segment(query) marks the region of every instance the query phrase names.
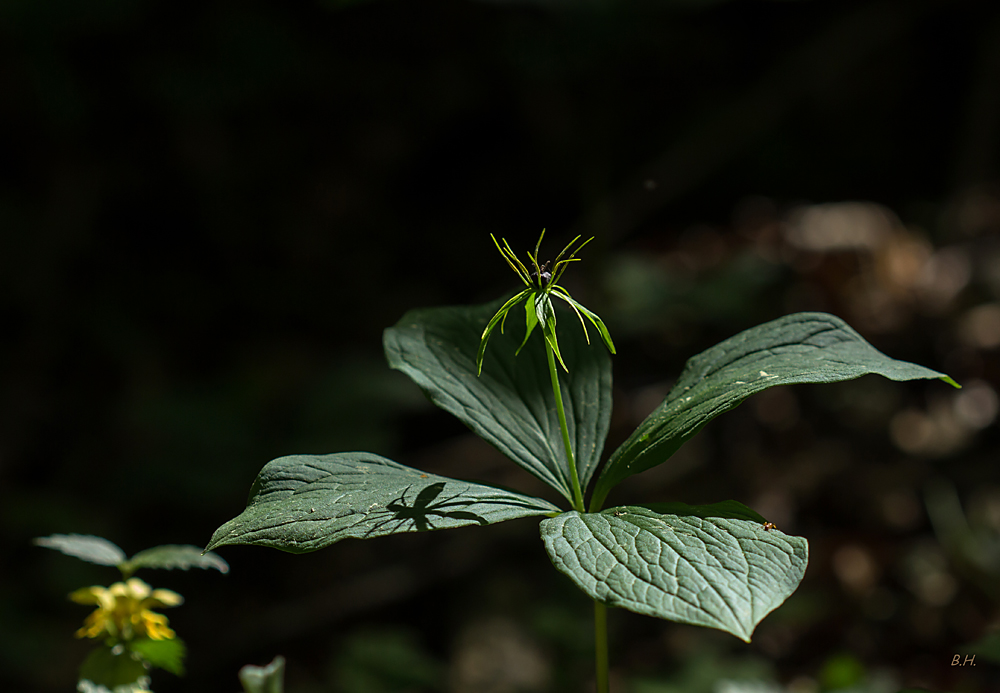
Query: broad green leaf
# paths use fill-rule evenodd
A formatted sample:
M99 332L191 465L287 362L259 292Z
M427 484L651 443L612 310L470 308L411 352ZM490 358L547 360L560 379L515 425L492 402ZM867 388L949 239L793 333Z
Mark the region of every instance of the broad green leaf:
M747 520L763 525L766 521L761 515L744 504L734 500L728 500L710 504L693 506L682 502L668 502L639 504L639 506L658 514L663 515L691 516L702 518L714 518Z
M639 506L625 506L594 513L567 512L541 522L541 535L554 566L569 576L587 595L609 605L668 620L724 630L749 643L755 625L793 593L803 577L808 560L808 545L804 538L785 535L777 529L766 529L758 521L698 516L706 513L688 505L688 515L660 514Z
M216 530L207 548L238 544L252 544L272 547L295 553L317 550L346 538L368 538L398 533L491 524L517 518L552 514L560 509L547 501L483 485L438 476L405 466L371 453L352 452L318 456L300 455L277 458L264 467L253 485L247 507L243 513Z
M663 402L612 455L605 466L594 491L595 507L599 507L608 491L629 475L641 472L663 462L713 418L737 406L750 395L777 385L797 383L827 383L848 380L872 373L897 381L938 378L959 387L948 375L911 363L891 359L874 348L840 318L825 313L797 313L752 328L726 340L690 359L680 377Z
M508 333L492 342L484 360L482 375L476 378L476 356L483 328L501 302L477 306L440 308L411 311L384 333L384 347L390 366L411 377L436 405L451 413L504 454L571 500L572 490L542 339L533 340L515 357L516 346L524 339L525 323L513 320L507 325ZM560 372L563 401L581 485L585 489L599 462L609 425L612 405L610 356L598 345L588 346L585 336L573 320L561 320L558 332L561 356L570 373Z
M102 686L106 691L118 692L147 690L148 671L144 663L137 658L127 649L102 645L91 651L81 666L79 677L81 681L89 681L92 685L91 690L99 690Z
M126 557L124 553L118 546L107 540L98 536L71 534L67 535L57 534L32 540L34 544L40 546L57 550L67 555L73 556L85 561L101 565L115 566L125 561Z
M285 664L285 659L278 655L270 664L264 667L248 665L241 668L238 675L240 681L243 686L245 693L283 693L283 679Z
M186 654L186 647L183 641L178 638L155 640L148 638L143 638L130 641L128 647L151 665L165 670L181 677L184 673L183 661Z
M185 571L192 567L206 569L213 568L227 574L229 568L228 564L218 555L211 553L203 554L203 550L197 547L189 545L162 545L139 552L120 566L123 572L130 574L141 568L155 568L170 569L179 568Z

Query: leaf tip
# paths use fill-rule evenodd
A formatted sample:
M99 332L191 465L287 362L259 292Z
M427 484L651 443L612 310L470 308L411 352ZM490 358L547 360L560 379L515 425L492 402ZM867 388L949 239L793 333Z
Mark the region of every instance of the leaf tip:
M226 537L221 533L224 527L217 530L205 547L201 554L203 557L218 548L222 546L233 544L235 542L227 541Z
M939 376L939 379L957 389L962 389L962 386L949 376L947 375Z

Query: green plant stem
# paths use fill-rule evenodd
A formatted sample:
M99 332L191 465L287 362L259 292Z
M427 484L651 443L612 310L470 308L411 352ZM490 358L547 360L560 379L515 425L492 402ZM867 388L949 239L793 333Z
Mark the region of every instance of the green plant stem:
M546 341L545 347L561 431L571 477L574 509L582 513L586 511L581 488L569 435L553 351ZM595 600L594 606L596 681L598 693L609 693L609 676L606 607L603 603Z
M607 609L604 603L594 600L594 607L596 679L597 693L609 693L609 669L607 627Z
M573 508L580 512L586 512L581 488L569 435L559 381L553 351L547 341L545 345L548 363L561 431L570 473L573 497Z
M602 491L602 489L598 488L591 497L589 512L599 512L607 495L607 491Z

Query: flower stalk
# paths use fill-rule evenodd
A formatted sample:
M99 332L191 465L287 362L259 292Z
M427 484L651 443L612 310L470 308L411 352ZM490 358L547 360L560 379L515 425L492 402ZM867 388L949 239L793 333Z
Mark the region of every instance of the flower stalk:
M491 319L484 330L477 355L477 374L481 375L484 356L489 337L498 324L502 334L507 314L517 305L525 303L526 335L514 355L520 354L535 327L541 325L544 338L546 355L570 479L573 509L581 513L587 512L568 428L556 364L556 359L566 373L570 372L560 353L556 331L556 319L551 297L556 296L570 305L580 322L589 345L590 339L584 316L594 325L611 354L616 354L615 348L607 329L601 318L573 299L565 289L557 283L571 262L579 261L576 255L593 237L571 250L581 236L576 236L556 257L554 261L539 264L538 255L544 232L544 228L532 253L527 252L531 267L520 261L504 238L501 243L490 234L498 250L526 287L505 303ZM606 604L595 600L594 615L595 630L596 680L598 693L609 693L609 679Z
M574 509L580 512L585 512L583 496L571 443L569 438L568 429L558 376L558 372L555 365L553 349L546 342L546 352L548 364L564 447L569 469Z

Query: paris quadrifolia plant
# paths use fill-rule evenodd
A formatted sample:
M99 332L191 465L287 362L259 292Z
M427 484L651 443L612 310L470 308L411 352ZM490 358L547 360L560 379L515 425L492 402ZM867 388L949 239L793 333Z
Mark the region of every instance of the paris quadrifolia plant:
M245 511L216 530L207 549L236 544L268 546L292 552L310 552L346 539L489 524L526 517L540 517L540 536L553 565L594 601L597 691L608 692L607 605L676 622L720 629L748 643L757 624L796 590L809 561L806 538L785 534L755 511L734 499L694 507L678 501L604 507L607 496L620 481L663 463L709 422L755 393L782 384L837 382L875 373L893 380L939 379L958 387L947 375L882 354L839 318L825 313L795 313L742 332L691 358L665 399L601 465L612 405L611 337L602 319L573 299L557 282L586 242L573 249L577 237L552 262L538 263L541 238L524 263L505 241L493 242L525 287L512 297L481 305L412 310L384 333L383 345L390 366L408 375L436 405L451 413L514 462L555 489L567 501L564 506L508 490L427 473L368 452L286 456L267 463L254 482ZM525 319L509 321L504 337L488 341L498 324L503 334L508 313L523 302ZM595 327L607 349L590 345L587 321ZM568 304L583 330L565 308L558 322L553 296ZM538 325L544 337L537 346L528 341Z
M154 589L133 574L141 568L211 568L228 573L228 564L218 555L190 545L162 545L142 551L129 559L117 545L103 538L89 535L56 535L35 539L34 543L95 564L117 567L123 579L108 586L93 586L77 589L68 596L73 602L96 607L86 618L75 636L100 641L84 661L80 669L78 690L87 693L125 693L149 691L151 669L160 668L179 676L184 674L183 662L186 652L184 643L169 626L167 617L152 610L180 606L184 600L180 594L166 589Z

